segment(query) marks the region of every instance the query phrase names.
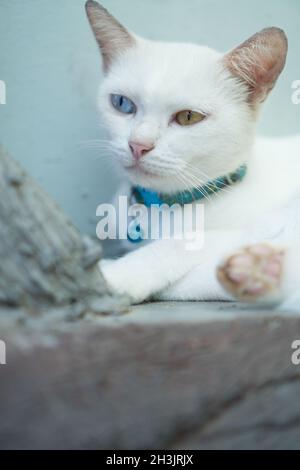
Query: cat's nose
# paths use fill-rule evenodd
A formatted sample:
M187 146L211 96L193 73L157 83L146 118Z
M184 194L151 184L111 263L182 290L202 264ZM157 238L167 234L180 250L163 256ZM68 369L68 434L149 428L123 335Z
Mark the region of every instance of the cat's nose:
M129 146L134 157L137 160L141 159L144 155L154 149L154 144L150 143L142 143L130 141L129 144Z

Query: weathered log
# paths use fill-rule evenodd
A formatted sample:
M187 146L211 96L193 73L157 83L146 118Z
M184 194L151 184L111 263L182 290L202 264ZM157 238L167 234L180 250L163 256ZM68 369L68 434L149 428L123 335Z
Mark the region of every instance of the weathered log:
M34 310L40 311L42 307L60 306L97 299L107 293L103 280L95 263L101 257L101 247L90 239L81 235L60 209L37 183L0 147L0 260L0 305L24 307Z

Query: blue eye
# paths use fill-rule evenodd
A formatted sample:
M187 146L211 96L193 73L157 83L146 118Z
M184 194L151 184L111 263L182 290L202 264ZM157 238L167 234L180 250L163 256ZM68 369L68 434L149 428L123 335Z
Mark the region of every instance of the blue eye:
M122 95L114 94L109 95L111 99L111 103L114 108L120 112L126 114L134 114L136 111L136 105L128 98Z

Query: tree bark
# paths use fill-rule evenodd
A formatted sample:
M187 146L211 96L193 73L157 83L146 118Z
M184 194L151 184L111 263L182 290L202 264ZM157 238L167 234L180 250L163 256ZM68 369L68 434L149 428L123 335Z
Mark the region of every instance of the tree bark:
M85 302L89 303L106 295L106 288L102 277L96 263L102 254L100 245L88 238L82 236L60 209L37 183L0 147L0 260L0 306L21 307L31 311L40 311L45 308L66 306L80 302Z

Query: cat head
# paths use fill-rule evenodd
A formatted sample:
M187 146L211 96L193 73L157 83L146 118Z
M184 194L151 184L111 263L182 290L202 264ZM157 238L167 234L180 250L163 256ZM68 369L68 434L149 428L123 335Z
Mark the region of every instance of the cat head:
M256 34L239 46L224 55L209 48L193 44L160 42L143 39L128 31L98 3L90 0L86 5L87 15L103 57L104 79L100 87L99 104L104 122L110 134L111 151L132 183L163 192L173 192L201 185L208 181L233 171L246 161L252 145L258 112L261 105L274 85L284 67L287 53L287 40L283 31L277 28L268 28Z

